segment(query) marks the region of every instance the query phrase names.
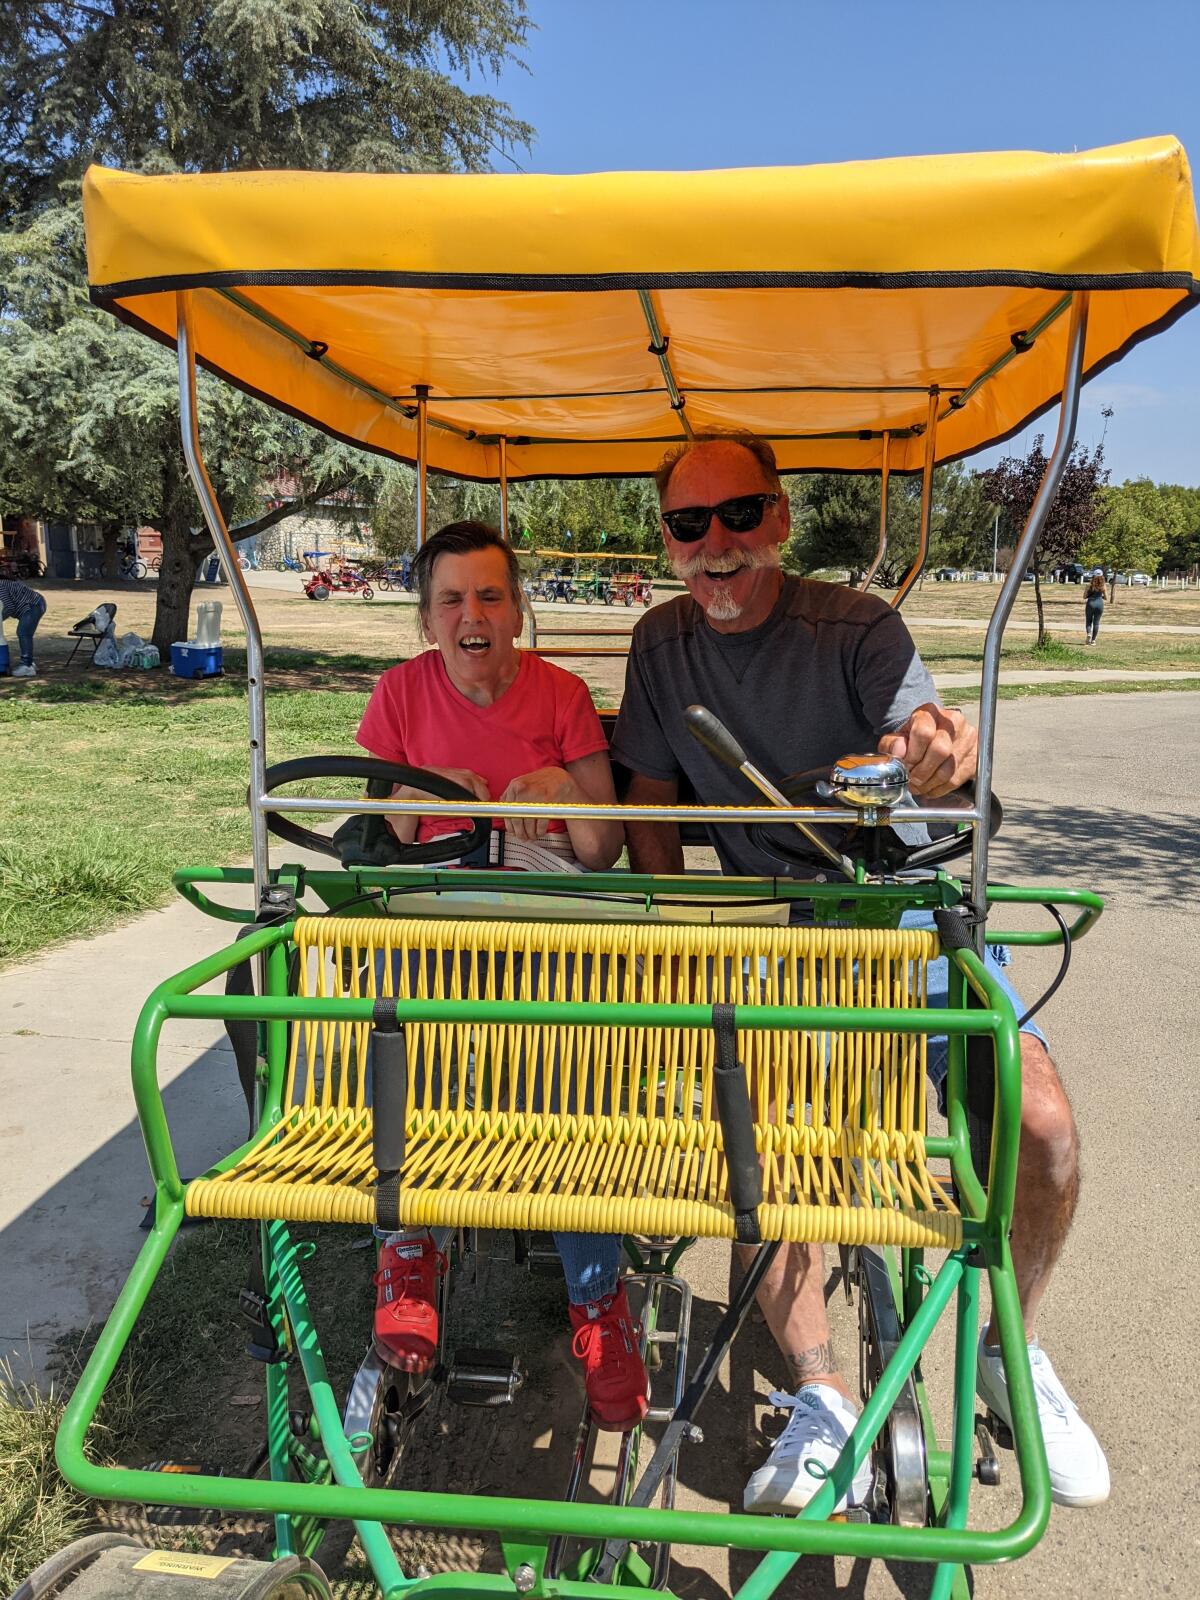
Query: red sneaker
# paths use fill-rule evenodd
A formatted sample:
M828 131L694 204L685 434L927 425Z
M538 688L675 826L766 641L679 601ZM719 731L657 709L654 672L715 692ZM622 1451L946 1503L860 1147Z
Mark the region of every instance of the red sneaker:
M390 1241L380 1251L379 1268L373 1279L378 1289L374 1321L374 1340L377 1350L391 1364L404 1371L420 1373L428 1369L436 1357L438 1341L437 1283L446 1266L445 1256L437 1250L431 1237L403 1238Z
M648 1378L639 1350L640 1329L631 1316L624 1284L618 1284L616 1291L597 1302L569 1306L571 1325L575 1331L571 1350L583 1362L585 1389L593 1418L600 1429L623 1432L641 1423L648 1409Z

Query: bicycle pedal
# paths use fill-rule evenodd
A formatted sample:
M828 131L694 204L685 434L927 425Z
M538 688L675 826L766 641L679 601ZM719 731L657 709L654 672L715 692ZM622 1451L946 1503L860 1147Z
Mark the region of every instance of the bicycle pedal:
M524 1381L525 1374L518 1358L504 1351L469 1346L455 1352L445 1374L447 1398L457 1405L492 1407L511 1404Z
M989 1407L983 1420L987 1430L998 1447L1006 1449L1014 1449L1014 1442L1012 1432L1008 1423Z
M159 1526L198 1526L213 1521L217 1515L215 1508L167 1504L148 1504L145 1508L146 1519L150 1523ZM140 1470L174 1476L224 1476L223 1468L199 1462L187 1462L165 1459L144 1464Z

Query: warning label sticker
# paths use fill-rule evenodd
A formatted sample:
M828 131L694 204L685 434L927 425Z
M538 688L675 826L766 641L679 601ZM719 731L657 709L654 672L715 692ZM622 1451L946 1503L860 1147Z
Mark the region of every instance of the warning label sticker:
M199 1579L213 1579L233 1564L235 1558L224 1558L194 1553L158 1550L148 1554L134 1564L132 1570L166 1573Z

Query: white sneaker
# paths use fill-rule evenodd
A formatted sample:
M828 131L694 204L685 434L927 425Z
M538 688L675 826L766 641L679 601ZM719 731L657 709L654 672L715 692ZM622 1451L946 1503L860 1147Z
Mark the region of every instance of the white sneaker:
M1029 1342L1028 1349L1036 1402L1047 1454L1052 1498L1056 1504L1072 1507L1096 1505L1107 1501L1110 1491L1109 1468L1102 1448L1066 1392L1036 1338ZM998 1350L987 1349L981 1338L977 1366L977 1390L983 1401L1011 1427L1011 1418L1005 1378Z
M30 678L36 675L36 667L33 665L20 664L12 669L11 676L14 678Z
M779 1513L801 1511L821 1488L825 1474L815 1475L806 1468L808 1460L830 1472L858 1420L858 1411L839 1391L824 1383L805 1384L795 1395L772 1391L770 1399L774 1406L791 1409L792 1414L763 1466L751 1476L744 1493L744 1509L748 1512ZM858 1506L866 1500L874 1480L870 1455L852 1480L849 1503ZM843 1496L834 1511L846 1510L847 1497Z

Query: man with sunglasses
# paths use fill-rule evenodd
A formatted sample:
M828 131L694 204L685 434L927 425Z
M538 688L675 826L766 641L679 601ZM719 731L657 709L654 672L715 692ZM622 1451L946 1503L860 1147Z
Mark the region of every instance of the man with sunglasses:
M779 554L790 533L789 507L768 441L738 433L691 442L670 451L657 472L665 552L689 593L648 611L634 630L611 757L633 774L625 798L630 805L674 804L682 775L703 803L737 805L754 800L744 781L693 740L681 717L688 704L704 704L724 722L756 765L775 778L828 765L843 755L876 749L905 761L912 793L936 800L975 776L977 736L960 711L944 708L899 613L872 595L783 573ZM1072 1219L1078 1191L1078 1143L1071 1110L1036 1022L1021 1028L1023 1088L1020 1169L1011 1244L1056 1503L1099 1504L1110 1492L1103 1451L1070 1400L1033 1335L1033 1320ZM745 1491L746 1510L795 1513L820 1487L805 1462L831 1467L855 1422L856 1408L834 1357L825 1307L821 1248L793 1244L780 1250L759 1291L760 1307L791 1372L794 1393L775 1398L792 1410L788 1425ZM631 821L625 825L631 866L637 872L670 874L684 871L678 826ZM708 833L725 874L772 877L783 869L740 828L712 827ZM1009 1415L1002 1368L988 1328L980 1341L979 1391L995 1412ZM865 1467L851 1487L851 1504L866 1497L871 1477ZM1020 1016L1025 1010L990 957Z

